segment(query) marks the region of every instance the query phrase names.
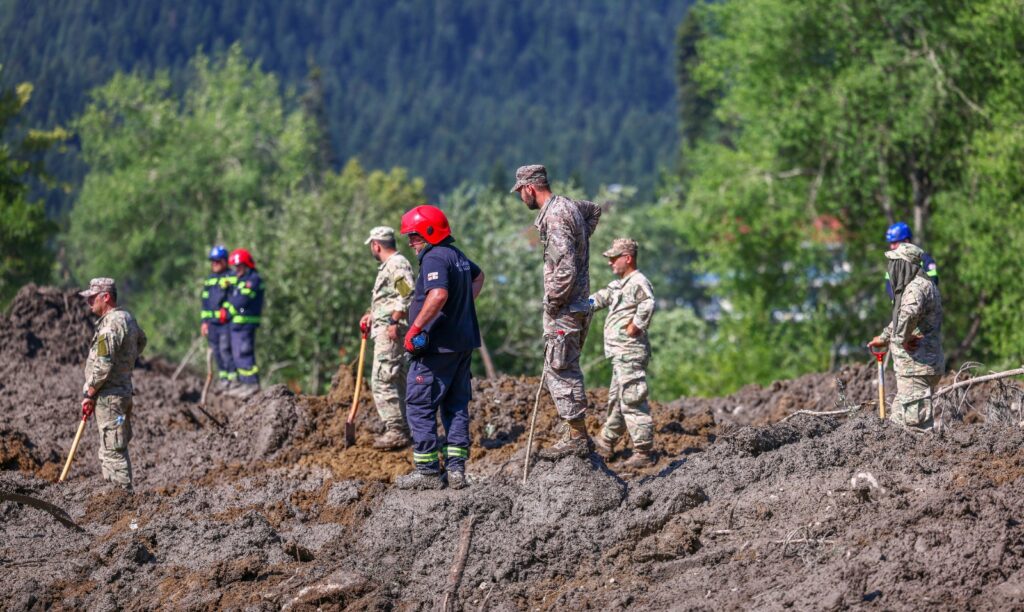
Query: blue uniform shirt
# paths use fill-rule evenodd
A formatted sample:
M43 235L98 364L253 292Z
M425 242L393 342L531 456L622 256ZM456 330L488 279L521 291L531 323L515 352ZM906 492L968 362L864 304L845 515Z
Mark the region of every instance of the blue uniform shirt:
M204 282L202 294L202 303L201 318L203 322L219 324L218 314L229 298L230 292L236 281L236 277L228 269L218 274L212 272Z
M237 282L230 294L227 307L230 322L241 324L259 324L263 304L264 292L261 278L255 270L249 270L247 273L237 278Z
M480 346L480 332L472 292L472 280L480 275L481 269L450 243L449 239L438 245L425 248L418 256L420 265L409 313L409 322L414 321L422 309L427 294L431 289L443 288L448 290L448 297L439 315L423 329L429 334L429 344L425 353L450 353L468 351Z

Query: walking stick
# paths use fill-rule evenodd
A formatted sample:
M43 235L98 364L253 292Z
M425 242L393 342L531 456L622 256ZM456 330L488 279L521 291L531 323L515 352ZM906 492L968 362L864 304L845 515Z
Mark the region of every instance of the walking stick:
M884 366L883 359L887 356L887 348L877 352L872 348L870 346L869 349L876 359L878 367L878 387L879 399L878 403L879 409L879 418L883 421L885 418L885 402L884 379Z
M80 442L88 417L87 415L83 415L79 425L71 448L67 459L58 481L59 482L63 482L66 478L68 474L74 457Z
M345 428L345 447L347 448L355 444L356 440L355 427L355 420L360 398L366 345L369 329L362 329L362 333L357 370L356 385L354 393L353 402L346 421Z
M543 389L546 372L542 372L536 395L530 424L526 457L524 468L523 484L526 484L528 476L536 421L540 397Z

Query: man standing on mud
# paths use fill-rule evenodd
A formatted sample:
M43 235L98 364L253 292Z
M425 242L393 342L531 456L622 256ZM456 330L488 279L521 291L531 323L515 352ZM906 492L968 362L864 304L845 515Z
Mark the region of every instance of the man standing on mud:
M613 454L615 445L627 430L633 442L634 453L623 467L629 469L649 467L656 463L653 447L653 423L647 399L648 393L646 370L651 354L648 332L655 307L653 288L649 280L637 268L638 243L630 238L617 238L603 255L608 258L610 267L619 278L589 297L594 310L609 309L604 328L604 356L611 360L613 373L609 387L607 416L601 432L594 440L596 447L609 458Z
M99 318L85 367L85 382L83 389L82 412L86 418L95 412L100 439L99 456L103 479L132 492L132 471L128 448L131 437L131 416L133 405L132 371L137 359L146 346L147 338L131 314L117 305L117 292L115 281L109 278L95 278L90 281L90 287L79 294L87 299L91 311Z
M885 253L888 260L888 274L894 295L891 321L884 331L869 342L869 346L881 348L888 344L893 355L897 389L890 416L893 421L918 431L931 431L934 424L932 395L945 367L941 335L943 313L939 289L922 267L922 250L908 241Z
M467 485L465 470L470 445L468 404L472 396L470 371L472 350L480 346L480 334L474 303L483 286L484 272L455 247L447 219L441 210L428 204L413 208L403 216L400 230L419 259L419 269L409 313L411 323L404 340L404 347L412 356L407 377L407 416L414 443L413 458L416 471L396 480L396 486L405 489L434 489L443 487L436 427L438 411L445 430L446 444L442 449L449 488L460 489Z
M402 342L407 326L406 316L411 300L414 282L410 262L397 250L394 230L384 225L372 229L365 243L369 245L371 254L380 264L372 293L370 309L360 320L360 328L373 339L374 347L371 386L375 405L386 431L374 441L373 447L384 450L396 450L409 446L410 440L406 419L405 390L407 369L406 358Z
M218 372L218 389L225 391L230 389L237 379L237 374L231 352L229 326L219 320L220 309L224 306L237 279L230 270L228 264L228 252L224 246L216 245L211 250L208 257L211 271L205 280L202 293L201 332L208 340L209 347L214 357Z
M544 379L560 417L563 421L561 438L556 444L537 453L541 459L555 460L572 455L587 457L592 448L585 421L586 401L583 374L579 364L580 353L587 334L591 318L589 299L589 239L597 227L601 212L598 206L590 202L574 200L551 193L545 167L541 165L529 165L518 168L512 192L517 192L528 208L539 212L535 221L544 250L544 271L543 326L545 345Z
M260 325L264 296L263 282L257 271L255 261L247 249L236 249L229 255L229 262L235 269L236 280L224 308L219 311L219 321L230 322L230 334L233 360L238 372L238 386L228 393L232 396L245 400L260 391L259 369L256 363L255 346L256 331Z

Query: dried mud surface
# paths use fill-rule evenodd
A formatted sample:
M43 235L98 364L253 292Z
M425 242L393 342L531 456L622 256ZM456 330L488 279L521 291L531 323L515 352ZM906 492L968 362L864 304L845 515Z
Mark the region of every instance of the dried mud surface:
M137 482L134 497L104 486L98 475L95 426L90 422L68 482L54 484L77 425L82 361L92 326L79 299L54 289L28 286L0 321L0 403L5 419L0 429L0 497L25 494L65 512L81 529L68 528L40 507L0 500L0 609L437 609L746 609L750 608L1011 609L1024 607L1024 534L1019 509L1024 501L1024 434L1019 427L1020 384L982 386L945 404L951 421L944 436L920 437L877 419L873 363L742 390L725 398L686 398L654 407L659 464L643 473L627 474L620 469L629 449L606 462L598 457L534 463L528 483L521 484L525 444L537 379L505 377L474 382L472 487L461 491L404 492L389 483L410 470L409 453L376 452L369 444L380 427L370 401L361 403L356 446L343 449L344 421L355 385L350 367L340 368L326 397L297 396L279 385L244 403L215 396L204 412L197 407L202 381L196 372L171 381L171 366L148 360L137 371L132 455ZM796 416L779 422L797 410L836 410L838 377L845 391L844 407L859 406L849 417ZM550 443L555 411L545 394L538 417L538 446ZM606 390L590 391L592 430L599 426ZM465 550L464 572L451 572Z

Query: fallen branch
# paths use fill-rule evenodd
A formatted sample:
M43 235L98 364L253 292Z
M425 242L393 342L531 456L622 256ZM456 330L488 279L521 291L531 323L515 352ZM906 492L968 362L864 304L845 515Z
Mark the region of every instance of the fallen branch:
M200 343L203 339L202 334L201 336L196 337L187 353L173 374L171 379L172 381L176 380L185 367L186 367L199 347Z
M830 416L847 415L852 413L859 409L859 405L851 408L841 410L829 411L818 411L800 410L789 415L780 420L779 422L783 422L795 416L803 414L803 415L816 416Z
M1011 370L1005 371L972 378L952 384L939 390L933 394L933 399L941 396L954 390L965 386L969 386L978 383L1010 377L1024 375L1024 367Z
M51 515L55 519L64 526L82 533L84 529L77 525L64 510L48 502L30 496L0 491L0 501L9 501L33 507L44 511Z
M459 547L448 577L442 603L438 609L442 612L452 612L455 608L454 600L465 569L475 522L475 515L471 513L463 522L460 532Z

